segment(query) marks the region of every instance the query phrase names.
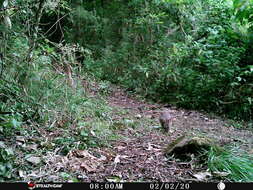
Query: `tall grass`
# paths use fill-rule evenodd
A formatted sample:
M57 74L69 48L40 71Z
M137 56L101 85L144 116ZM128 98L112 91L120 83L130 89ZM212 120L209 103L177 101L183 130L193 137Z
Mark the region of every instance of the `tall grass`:
M237 182L253 182L253 155L249 155L245 153L243 153L237 148L230 149L222 151L215 148L211 148L211 149L208 153L208 168L213 172L226 172L229 174L227 177L229 180Z

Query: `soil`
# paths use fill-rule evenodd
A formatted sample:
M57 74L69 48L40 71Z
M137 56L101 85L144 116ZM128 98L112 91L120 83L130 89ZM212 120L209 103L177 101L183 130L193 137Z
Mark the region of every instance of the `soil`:
M194 174L201 172L205 172L208 167L204 164L199 164L196 158L186 161L179 160L173 157L169 157L165 155L164 151L168 144L184 134L195 136L207 137L212 139L221 146L234 145L239 146L249 152L249 144L247 140L252 138L253 134L251 131L235 128L232 123L217 117L195 111L180 109L156 103L148 103L129 95L122 89L115 86L106 100L111 107L116 110L113 120L118 121L128 118L138 123L138 127L122 127L117 131L123 138L116 140L109 146L97 148L91 148L87 150L71 150L66 157L55 153L45 154L46 162L46 166L38 172L32 172L25 178L33 180L36 175L36 179L44 181L59 181L59 173L67 170L74 174L79 182L90 182L94 181L101 182L136 182L155 181L164 182L187 181L195 181ZM159 116L164 109L168 111L172 114L174 118L172 122L170 131L166 132L160 127ZM118 109L125 110L126 114L123 116L117 114ZM90 91L91 96L96 97L96 91ZM67 181L76 181L66 175ZM217 179L207 179L214 181Z
M137 129L129 128L125 128L118 132L127 138L113 142L111 148L92 149L89 151L91 155L98 155L107 158L100 162L94 171L82 173L80 176L84 181L122 181L126 182L147 181L160 181L164 182L168 181L172 182L177 181L194 181L193 174L207 169L205 165L198 165L195 159L187 162L165 157L164 150L168 144L184 134L203 136L214 139L216 143L222 146L238 144L247 151L249 148L247 139L251 139L253 135L251 131L237 129L227 122L216 116L212 116L202 113L194 111L179 109L172 107L165 107L165 105L148 103L130 96L120 88L114 88L107 100L108 104L115 109L120 108L128 111L128 118L135 118L141 121L146 119L154 121L152 127L145 124ZM159 128L160 124L158 120L160 113L166 110L175 116L172 125L172 132L165 132ZM118 120L123 118L114 118Z

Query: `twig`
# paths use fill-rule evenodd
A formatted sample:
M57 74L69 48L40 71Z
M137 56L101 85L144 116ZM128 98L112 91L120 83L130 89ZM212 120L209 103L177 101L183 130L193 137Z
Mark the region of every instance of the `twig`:
M68 13L64 15L60 18L48 29L44 35L47 35L48 33L57 23L71 13Z

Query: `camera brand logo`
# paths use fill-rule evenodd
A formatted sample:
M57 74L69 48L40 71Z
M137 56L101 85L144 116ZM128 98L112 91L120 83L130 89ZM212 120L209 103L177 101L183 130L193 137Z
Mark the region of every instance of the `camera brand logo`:
M28 182L28 188L31 190L33 190L35 188L36 184L32 182Z

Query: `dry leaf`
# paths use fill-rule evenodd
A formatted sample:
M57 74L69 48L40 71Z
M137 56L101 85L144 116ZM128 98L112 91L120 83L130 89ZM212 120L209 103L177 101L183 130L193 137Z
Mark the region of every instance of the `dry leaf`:
M89 172L93 172L97 169L95 168L93 168L89 166L85 163L83 163L79 166L82 168L83 168Z
M90 132L92 136L96 137L96 135L94 131L92 129Z
M27 145L26 148L29 150L37 150L38 146L37 144L29 144L31 145Z
M41 158L40 157L32 156L28 158L26 158L27 161L35 165L39 164L41 162Z
M151 151L151 150L156 151L160 151L160 149L156 148L153 147L158 147L158 146L154 144L148 143L148 149L146 150Z
M216 176L223 177L229 176L227 175L231 174L227 172L221 172L217 171L212 173Z
M152 143L148 143L148 149L146 150L150 150L149 151L153 149L152 145L150 144Z
M115 183L122 182L124 181L120 178L116 176L111 177L105 179L109 182L111 182Z
M70 158L73 157L81 158L85 158L98 159L96 157L92 155L86 150L74 150L72 151L68 154L69 159Z
M127 147L122 146L119 146L115 147L119 150L122 150L126 148Z
M24 143L25 142L25 138L22 136L16 136L16 141L18 141Z
M135 117L138 119L142 118L141 114L137 114Z
M120 157L122 156L118 155L117 155L114 160L114 163L117 163L115 164L120 163Z
M106 161L107 159L107 157L103 155L100 155L100 158L98 160L102 161Z
M24 172L23 170L19 170L18 173L21 178L25 177Z
M199 173L192 175L200 181L203 181L207 179L207 178L212 176L211 173L207 172L199 172Z
M100 154L100 158L98 158L89 153L87 150L71 150L66 157L67 159L67 164L70 170L77 170L84 169L89 172L95 172L97 169L100 164L101 166L101 162L102 162L108 159L105 156L101 155Z
M0 141L0 148L6 148L6 146L4 142L2 141Z

